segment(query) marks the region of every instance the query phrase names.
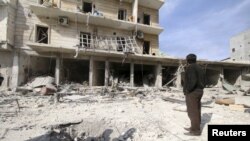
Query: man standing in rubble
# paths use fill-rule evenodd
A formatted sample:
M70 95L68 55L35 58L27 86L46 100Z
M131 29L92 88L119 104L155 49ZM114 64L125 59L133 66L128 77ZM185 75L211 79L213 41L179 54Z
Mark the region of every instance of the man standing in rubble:
M184 85L183 89L186 100L186 103L188 116L191 122L191 127L187 128L183 128L188 131L190 131L188 133L184 133L185 135L198 136L201 134L200 126L201 122L201 99L203 95L203 90L205 86L205 75L204 71L200 65L196 64L196 55L194 54L190 54L186 56L187 65L185 70L184 79Z

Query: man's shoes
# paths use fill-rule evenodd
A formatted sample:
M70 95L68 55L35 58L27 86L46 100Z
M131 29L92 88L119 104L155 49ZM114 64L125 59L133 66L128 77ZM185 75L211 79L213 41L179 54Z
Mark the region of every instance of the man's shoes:
M195 131L189 131L191 132L184 133L184 135L191 136L200 136L202 134L200 133L202 132L198 131L193 132Z
M183 128L187 131L191 131L191 128L189 127L190 128L186 127L185 127Z

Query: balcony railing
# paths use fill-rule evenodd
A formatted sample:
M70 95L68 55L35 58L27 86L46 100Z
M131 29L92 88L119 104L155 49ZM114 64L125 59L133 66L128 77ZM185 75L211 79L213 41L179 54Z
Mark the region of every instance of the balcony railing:
M91 35L87 33L86 34L82 33L79 38L79 44L75 45L80 49L92 49L97 50L114 51L127 53L131 53L142 54L142 47L139 47L136 41L136 37L122 36L124 37L108 36Z

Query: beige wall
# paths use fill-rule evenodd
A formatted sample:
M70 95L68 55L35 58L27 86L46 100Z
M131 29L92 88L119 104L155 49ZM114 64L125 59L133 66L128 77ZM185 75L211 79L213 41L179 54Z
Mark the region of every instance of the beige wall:
M15 18L15 10L16 6L15 4L15 0L10 0L8 5L0 5L0 37L0 41L7 41L9 44L14 45L14 40Z
M143 17L144 13L150 15L150 21L151 19L150 23L151 21L150 25L155 26L159 26L159 23L158 16L159 18L158 14L158 10L148 8L140 6L139 5L138 12L138 18L140 18L140 23L143 23Z
M8 22L7 13L7 6L0 6L0 28L1 26L0 35L0 41L5 41L8 39L6 38L7 36L6 37L7 31L7 20Z
M9 44L14 45L14 41L15 25L15 21L16 11L15 7L9 6L8 9L8 21L7 34L8 32L7 37L7 39Z
M98 35L113 36L114 31L117 36L131 36L133 31L127 30L123 30L108 28L100 26L96 26L92 25L87 26L84 24L77 22L70 21L70 25L65 27L65 26L58 25L57 19L50 18L48 12L48 17L37 17L35 13L31 13L29 9L29 4L37 4L37 1L29 0L24 1L19 1L19 6L17 14L16 24L15 39L15 43L17 47L27 47L26 42L33 42L35 38L35 25L41 25L49 27L49 37L50 35L49 43L55 45L65 47L73 47L80 43L78 38L80 31L93 33L96 28ZM107 0L96 0L95 3L97 9L113 17L117 18L117 13L119 5L119 1ZM152 50L150 51L153 53L158 53L157 49L159 45L158 40L158 35L152 35L146 34L144 40L150 41ZM132 5L128 3L122 3L120 7L127 7L130 14L132 13L131 11ZM151 16L152 21L156 21L156 16ZM62 8L65 2L69 3L69 1L62 1ZM71 5L67 5L70 7L75 8L71 1ZM157 10L153 10L153 14L157 14ZM148 11L150 11L146 8L139 8Z

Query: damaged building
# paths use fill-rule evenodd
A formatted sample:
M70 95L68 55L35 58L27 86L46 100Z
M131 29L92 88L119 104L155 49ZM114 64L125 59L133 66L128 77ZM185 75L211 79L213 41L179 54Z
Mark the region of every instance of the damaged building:
M159 48L159 36L163 29L159 24L159 9L164 4L164 0L35 0L31 1L11 0L0 0L0 54L1 73L5 79L1 88L9 88L14 89L21 85L25 84L33 78L37 76L50 76L55 78L55 85L73 82L82 84L86 84L91 87L100 86L113 86L117 84L130 87L152 87L175 86L180 88L182 84L181 79L181 73L183 70L184 60L161 55ZM222 87L224 81L236 86L242 86L244 81L244 76L249 73L249 63L245 62L219 62L199 60L199 63L203 65L208 79L208 83L207 87Z

